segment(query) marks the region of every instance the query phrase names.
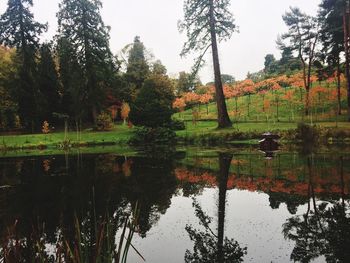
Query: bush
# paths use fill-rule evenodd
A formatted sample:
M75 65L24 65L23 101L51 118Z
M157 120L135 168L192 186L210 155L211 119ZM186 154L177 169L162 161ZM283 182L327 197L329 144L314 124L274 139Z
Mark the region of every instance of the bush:
M170 128L175 131L185 130L186 129L184 121L178 120L171 120L171 124L170 122L169 127Z
M99 131L108 131L112 129L113 127L113 122L111 116L107 113L103 112L97 117L96 128Z
M171 117L173 113L172 103L175 98L173 94L172 83L168 77L160 75L151 75L144 83L137 96L135 100L131 105L131 111L129 117L130 120L134 125L139 126L151 127L151 128L168 126L171 122Z
M320 133L318 128L315 126L311 126L307 124L303 123L298 123L298 128L297 126L296 132L295 139L309 144L310 143L314 143L318 141Z
M133 132L133 135L129 142L131 144L137 145L154 144L166 144L175 143L176 139L176 134L172 129L164 127L153 128L147 127L136 127Z

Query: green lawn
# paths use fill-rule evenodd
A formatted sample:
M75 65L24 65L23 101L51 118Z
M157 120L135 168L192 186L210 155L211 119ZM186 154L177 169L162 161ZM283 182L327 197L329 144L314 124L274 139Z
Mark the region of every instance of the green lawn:
M232 128L222 129L217 129L217 121L200 121L194 124L190 121L186 121L186 130L176 132L179 137L187 137L210 134L223 134L233 132L253 132L262 133L267 131L286 130L295 129L298 125L294 122L242 122L234 123ZM21 149L40 148L40 146L45 146L45 148L54 149L64 140L64 132L58 132L46 135L42 134L12 135L0 137L0 149ZM76 143L82 146L112 144L126 144L132 134L132 130L126 126L118 125L111 131L105 132L87 131L83 131L81 135L81 140L77 140L77 136L76 132L68 132L68 138L72 144ZM336 127L337 124L338 128L350 130L350 123L346 122L341 122L337 123L333 122L320 122L316 124L322 127Z
M48 147L55 147L59 144L64 140L64 132L57 132L44 135L46 134L34 134L20 135L0 136L0 146L4 147L13 148L34 148L39 146L44 145ZM132 129L131 129L126 126L117 125L112 131L105 132L89 131L83 131L81 135L81 140L77 140L77 133L72 131L68 133L68 139L73 143L78 143L82 145L87 144L107 144L126 143L130 137Z
M263 122L242 122L234 123L232 128L221 129L217 129L217 121L201 121L196 124L194 124L188 120L186 123L186 130L177 132L177 136L189 136L207 134L212 134L227 133L235 131L244 132L260 132L262 133L267 131L286 130L294 129L297 127L297 123L293 122L273 122L269 123ZM322 127L336 127L343 129L350 129L350 122L339 122L338 124L334 122L319 122L314 124L316 124Z

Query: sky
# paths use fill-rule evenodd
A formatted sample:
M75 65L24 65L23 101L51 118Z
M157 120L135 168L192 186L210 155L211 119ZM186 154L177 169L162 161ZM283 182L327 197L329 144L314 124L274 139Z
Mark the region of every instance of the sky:
M110 36L110 45L113 53L118 54L124 46L132 42L135 36L139 36L147 49L151 51L156 59L160 59L167 68L169 75L175 77L179 71L190 71L195 56L181 58L179 54L186 39L185 35L178 32L177 22L183 18L183 0L101 0L103 4L101 12L104 23L111 27ZM234 33L230 40L219 45L220 64L222 73L232 75L237 79L244 79L248 72L256 72L264 67L264 58L266 54L274 54L276 58L280 58L280 52L277 48L275 43L278 35L287 31L281 16L291 7L298 7L304 12L311 15L316 15L320 0L231 0L230 10L234 15L236 23L239 28L239 33ZM56 34L57 26L56 14L58 10L58 5L61 0L33 0L34 6L32 10L36 21L49 24L49 31L42 36L42 41L49 40ZM200 71L200 77L203 83L212 81L213 77L211 54L206 57L207 65ZM7 0L0 0L0 15L4 12L7 4Z

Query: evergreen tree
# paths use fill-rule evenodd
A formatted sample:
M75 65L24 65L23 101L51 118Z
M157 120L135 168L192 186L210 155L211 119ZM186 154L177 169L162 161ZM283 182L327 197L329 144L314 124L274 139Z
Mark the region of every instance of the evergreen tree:
M310 101L310 97L309 97L311 85L311 71L313 64L315 60L315 51L319 37L319 24L316 18L302 13L300 9L296 8L290 8L290 12L286 12L283 16L283 20L288 27L288 32L282 35L281 39L278 39L277 43L282 50L286 49L286 48L297 52L300 60L302 64L303 74L304 87L306 91L305 115L309 114Z
M175 97L173 93L173 88L172 83L168 77L163 75L157 74L152 74L146 79L135 100L131 105L131 109L129 117L132 123L138 126L155 127L159 127L169 125L171 121L171 117L174 112L172 106Z
M340 91L341 85L340 81L341 69L341 54L344 50L344 38L342 12L343 12L344 0L323 0L321 4L320 3L319 19L321 23L321 31L320 38L323 45L323 49L322 52L327 63L327 64L333 68L333 72L336 72L337 79L338 107L338 114L341 115L341 95Z
M228 115L223 89L218 52L217 41L222 41L230 38L235 29L234 20L232 14L228 11L230 0L185 0L184 7L184 21L179 23L179 27L180 31L186 31L188 39L183 48L181 55L183 56L187 55L190 51L201 52L194 66L194 72L196 73L203 63L203 58L210 47L212 51L213 61L215 82L216 98L218 114L218 128L230 127L232 124Z
M80 121L82 119L85 107L84 100L84 91L85 89L83 71L78 61L77 55L72 45L67 39L63 38L59 38L57 45L57 49L59 62L59 67L60 85L62 97L59 112L74 118L76 122Z
M141 88L145 80L149 75L150 71L148 63L146 59L145 54L146 50L144 44L140 41L140 37L136 36L133 43L128 55L127 71L125 76L128 83L130 87L130 91L135 97L135 92Z
M101 109L106 97L106 90L111 84L113 77L114 70L113 57L109 47L109 29L103 22L100 13L102 6L101 0L63 0L59 6L58 18L59 28L59 38L63 38L66 43L62 44L67 46L71 50L67 53L74 54L74 58L78 68L74 69L81 78L82 82L77 86L63 87L67 90L70 89L70 95L79 97L70 99L75 103L81 102L82 106L82 112L78 115L86 114L89 120L96 122L97 115ZM77 104L73 107L79 107ZM79 118L82 116L74 116ZM72 88L77 90L73 91Z
M39 91L41 96L39 101L41 122L47 120L50 124L54 122L52 113L59 111L60 95L59 97L59 86L58 75L55 62L54 62L52 50L51 45L46 43L40 47L40 58L38 66L38 85Z
M17 88L15 93L19 108L19 112L22 124L27 128L31 128L33 130L38 127L38 90L36 85L35 76L37 75L36 60L36 52L39 46L39 37L42 32L46 30L46 26L35 21L30 9L33 5L33 0L9 0L7 6L5 13L0 18L0 44L4 44L6 46L17 48L18 72Z
M277 68L276 60L273 54L267 54L265 57L264 68L264 72L267 74L272 74L276 72Z
M152 70L151 72L152 74L165 75L167 74L167 70L165 66L164 66L160 60L156 60L152 65Z

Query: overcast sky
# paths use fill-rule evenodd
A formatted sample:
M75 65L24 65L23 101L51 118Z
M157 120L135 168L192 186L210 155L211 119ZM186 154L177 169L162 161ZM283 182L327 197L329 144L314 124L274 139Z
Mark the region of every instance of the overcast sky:
M125 45L132 42L135 36L139 35L147 48L151 50L155 57L160 60L167 68L170 76L184 70L189 71L193 62L193 58L182 59L179 55L186 37L178 32L177 23L183 16L183 0L102 0L103 4L102 14L105 24L111 26L111 48L114 53L118 53ZM231 10L235 17L236 23L239 27L240 33L235 33L229 42L221 43L219 52L221 61L222 73L230 74L239 79L244 79L248 71L254 72L263 68L265 54L272 53L279 59L280 53L275 44L278 34L285 32L286 28L282 20L282 14L292 6L296 6L309 14L316 14L320 0L231 0ZM57 25L56 16L59 0L34 0L33 12L36 20L42 22L48 22L49 29L42 39L50 39L56 33ZM210 56L208 56L207 65L200 73L202 81L207 82L212 80L213 76ZM0 14L5 11L7 0L0 0Z

